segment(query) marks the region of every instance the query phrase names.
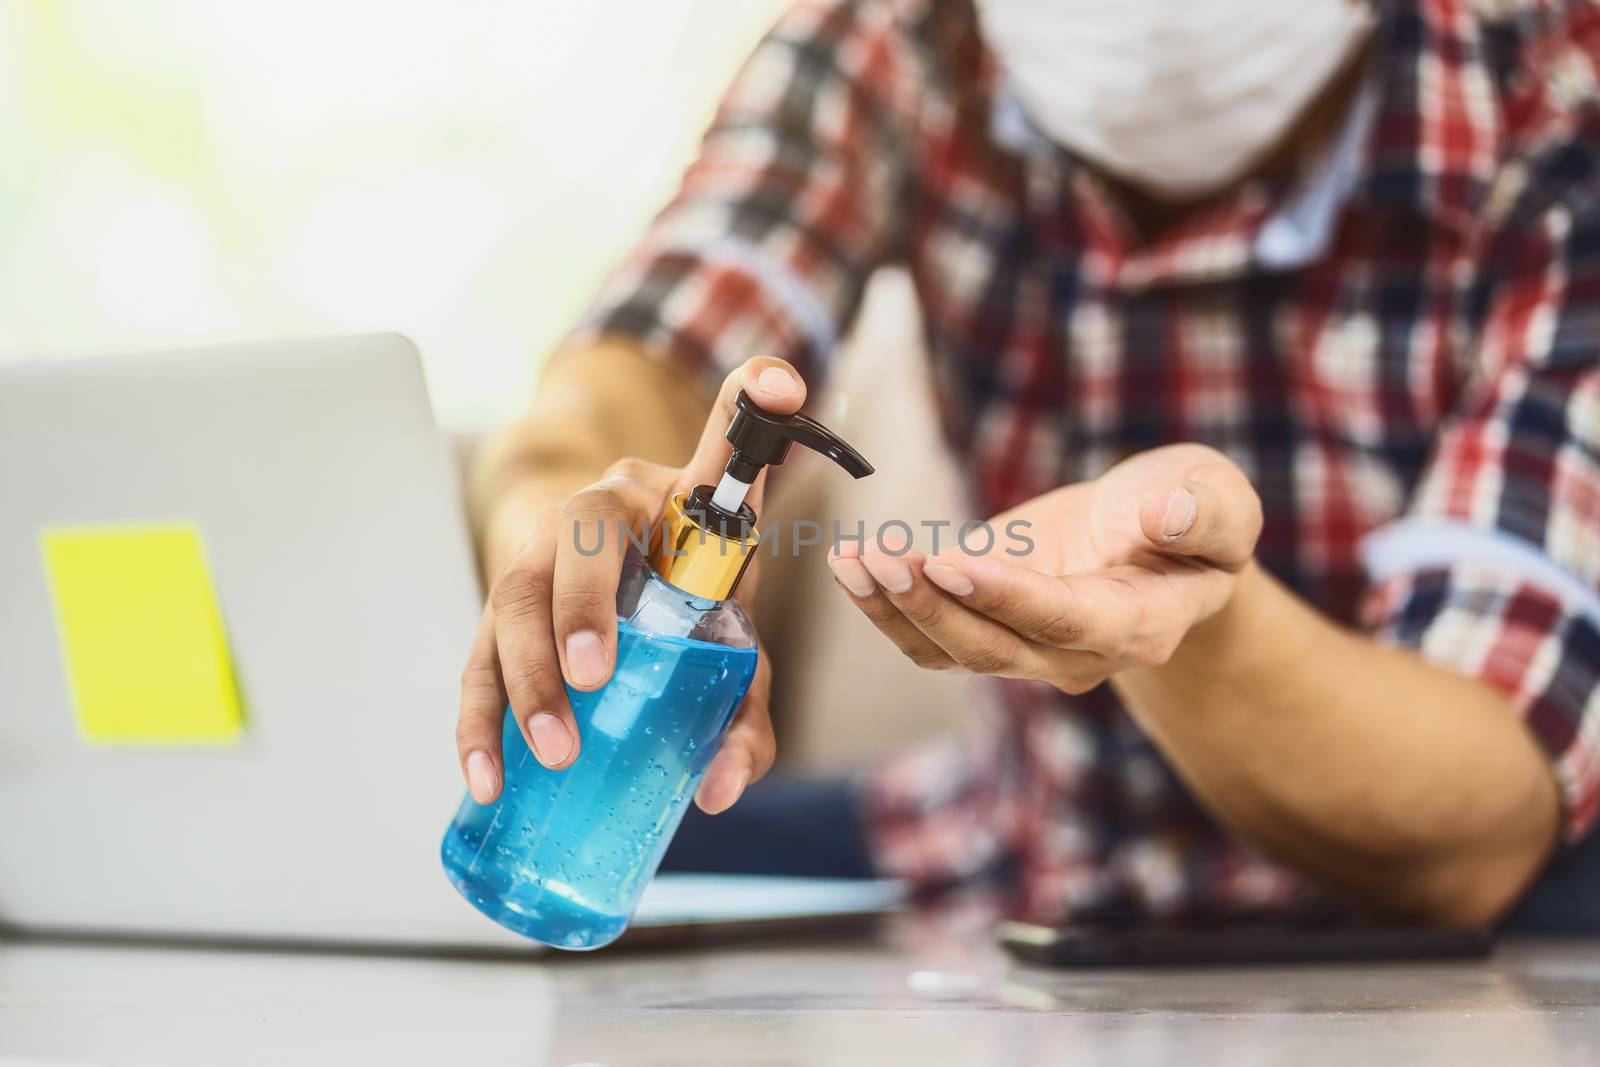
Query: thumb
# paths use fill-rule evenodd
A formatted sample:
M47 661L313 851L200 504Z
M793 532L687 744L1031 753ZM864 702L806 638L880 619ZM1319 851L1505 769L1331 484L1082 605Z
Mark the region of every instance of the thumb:
M1242 474L1234 469L1198 468L1181 483L1160 485L1142 493L1139 512L1140 530L1156 551L1171 555L1196 558L1229 570L1238 570L1253 557L1263 518L1259 498Z

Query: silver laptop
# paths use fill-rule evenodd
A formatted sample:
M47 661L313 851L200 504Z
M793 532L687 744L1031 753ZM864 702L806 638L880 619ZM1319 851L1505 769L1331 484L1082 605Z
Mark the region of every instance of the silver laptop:
M150 355L0 366L0 827L0 925L22 929L431 946L528 947L460 901L442 875L436 849L462 791L452 740L460 666L478 619L480 596L451 450L433 422L417 352L404 337L380 335ZM174 521L193 523L203 538L244 707L245 727L234 745L194 747L101 746L79 738L39 542L47 527ZM826 916L880 910L894 899L892 887L694 880L657 886L640 922L668 926Z

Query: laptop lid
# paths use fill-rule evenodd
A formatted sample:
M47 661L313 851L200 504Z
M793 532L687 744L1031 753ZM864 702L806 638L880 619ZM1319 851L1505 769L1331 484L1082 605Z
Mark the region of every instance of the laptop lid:
M461 794L452 741L459 670L479 615L479 592L450 449L432 419L417 351L404 337L380 335L124 357L0 366L0 806L0 921L17 926L345 940L503 942L508 937L461 904L438 869L437 842ZM149 523L192 525L203 543L242 704L243 728L232 744L95 744L79 734L41 550L41 531L58 527L114 528Z

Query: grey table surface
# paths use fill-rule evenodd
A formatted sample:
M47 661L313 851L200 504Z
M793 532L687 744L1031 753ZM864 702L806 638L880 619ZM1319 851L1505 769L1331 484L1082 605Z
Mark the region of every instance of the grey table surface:
M943 942L866 935L857 938L539 959L432 958L0 941L0 1063L440 1063L553 1065L776 1065L1351 1064L1600 1064L1600 942L1516 942L1484 962L1145 972L1048 973L1012 966L979 936Z

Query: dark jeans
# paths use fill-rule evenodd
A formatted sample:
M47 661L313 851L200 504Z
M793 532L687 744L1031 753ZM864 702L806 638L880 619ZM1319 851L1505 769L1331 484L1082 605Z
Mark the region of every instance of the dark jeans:
M732 809L711 817L692 806L668 850L660 869L683 872L782 875L828 878L872 878L874 873L855 790L842 779L808 779L773 775L753 785Z
M1582 843L1556 857L1503 925L1506 930L1519 933L1544 934L1600 935L1600 831L1590 834Z
M773 777L758 782L734 808L713 818L691 808L665 858L662 870L866 879L875 874L855 792L846 780ZM1600 833L1594 833L1578 847L1558 856L1502 926L1515 933L1600 935Z

